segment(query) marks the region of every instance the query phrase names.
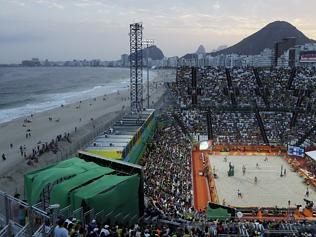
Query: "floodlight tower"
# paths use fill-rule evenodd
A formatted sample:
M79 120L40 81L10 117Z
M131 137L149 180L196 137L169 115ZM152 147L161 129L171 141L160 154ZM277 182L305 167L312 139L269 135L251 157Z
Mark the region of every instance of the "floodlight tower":
M148 49L149 47L154 45L154 40L152 39L146 39L142 41L144 42L143 43L146 48L146 58L147 74L147 108L148 110L150 106L150 102L149 85L149 64L148 60L149 56L149 49Z
M130 88L131 110L133 112L139 112L143 110L143 77L142 70L143 66L142 43L143 42L142 38L143 32L142 34L143 28L141 21L140 23L136 23L130 24L130 34L129 32L130 40Z

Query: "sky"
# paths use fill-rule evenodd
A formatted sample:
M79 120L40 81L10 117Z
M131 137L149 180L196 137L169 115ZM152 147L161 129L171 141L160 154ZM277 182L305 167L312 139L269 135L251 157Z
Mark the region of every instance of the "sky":
M162 0L58 0L0 0L0 63L18 63L22 60L36 57L42 59L56 60L91 59L111 60L119 59L121 54L129 52L129 24L135 22L143 22L144 32L144 38L154 39L157 46L163 50L165 56L182 56L187 53L195 51L201 43L209 52L221 45L233 45L245 37L259 30L269 23L278 20L289 21L310 38L316 39L316 15L314 10L316 6L316 0Z

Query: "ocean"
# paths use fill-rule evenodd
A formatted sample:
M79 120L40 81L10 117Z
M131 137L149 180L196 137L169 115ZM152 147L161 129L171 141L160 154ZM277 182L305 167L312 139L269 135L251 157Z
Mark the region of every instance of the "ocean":
M6 122L17 118L40 112L58 107L62 104L67 104L115 92L118 90L127 89L129 85L129 68L79 67L14 67L10 68L2 67L0 70L0 123ZM150 77L152 78L155 72L152 72ZM146 74L143 78L146 79Z

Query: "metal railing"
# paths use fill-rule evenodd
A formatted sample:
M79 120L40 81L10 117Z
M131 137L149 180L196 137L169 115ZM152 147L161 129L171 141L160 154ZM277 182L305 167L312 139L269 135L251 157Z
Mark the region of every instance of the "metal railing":
M0 224L5 227L0 231L0 237L5 236L9 236L13 235L19 237L32 236L32 234L46 222L50 223L50 216L46 212L19 199L13 197L5 193L0 191Z
M72 212L71 207L72 206L67 206L63 208L58 210L58 214L64 217L65 218L70 217Z
M32 232L30 224L26 224L22 229L15 234L15 237L21 237L32 236Z
M78 219L78 220L82 220L83 218L83 213L84 215L83 210L83 208L82 207L73 211L72 217Z
M95 220L95 213L94 209L90 209L90 210L84 213L84 223L91 223L94 218Z
M10 229L9 225L7 225L1 229L0 232L0 237L5 237L9 236L9 229L10 231L9 227Z

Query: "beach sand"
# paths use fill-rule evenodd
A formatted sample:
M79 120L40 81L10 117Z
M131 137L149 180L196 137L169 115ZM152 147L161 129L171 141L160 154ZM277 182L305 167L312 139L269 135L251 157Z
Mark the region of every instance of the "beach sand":
M129 98L129 90L125 90L119 92L83 101L46 111L26 117L19 118L12 121L0 124L0 153L6 155L6 160L0 160L0 190L12 194L19 192L23 197L24 192L23 188L24 174L33 170L41 168L60 160L66 156L71 156L78 149L90 142L98 133L103 132L105 128L110 127L112 123L124 114L128 112L130 103ZM58 135L62 135L66 132L71 134L71 143L65 141L57 143L59 150L56 155L51 152L43 154L39 159L39 162L31 166L27 164L19 149L20 145L25 146L27 155L32 154L32 149L37 147L39 141L42 143L49 142ZM163 82L167 79L162 77L169 77L173 74L165 74L163 75L158 73L156 77L152 80L150 87L151 95L150 101L151 105L159 100L165 89ZM26 138L26 133L27 129L31 129L31 137ZM31 123L24 123L25 119L31 120ZM14 148L9 148L12 142ZM52 121L49 121L49 117L52 117ZM77 127L77 131L75 133L75 127Z

